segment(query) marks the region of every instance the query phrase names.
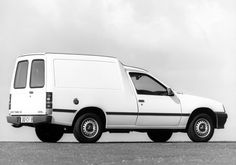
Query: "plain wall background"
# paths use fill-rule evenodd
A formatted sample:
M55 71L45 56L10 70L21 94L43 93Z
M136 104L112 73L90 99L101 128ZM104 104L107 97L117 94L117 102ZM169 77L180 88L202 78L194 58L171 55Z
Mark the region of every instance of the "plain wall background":
M9 90L12 73L16 57L24 53L43 52L67 52L101 54L114 56L120 59L123 63L144 68L148 70L158 78L178 91L191 94L212 98L224 103L229 117L225 130L217 130L212 140L236 140L236 120L236 104L235 100L236 94L236 1L232 0L181 0L177 1L173 0L98 0L28 0L0 0L0 78L0 140L7 141L31 141L38 140L32 128L23 128L17 129L13 128L7 123ZM145 134L131 133L133 134L106 134L102 137L103 141L123 140L127 141L134 140L149 140ZM173 136L172 140L188 140L186 135L178 134ZM63 137L65 141L75 141L72 135Z

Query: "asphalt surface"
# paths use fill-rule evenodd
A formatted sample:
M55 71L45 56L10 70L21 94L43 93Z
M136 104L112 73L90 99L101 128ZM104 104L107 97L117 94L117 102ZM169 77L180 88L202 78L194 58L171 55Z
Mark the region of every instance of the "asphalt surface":
M203 143L181 142L160 143L144 142L126 142L128 143L120 142L99 143L91 144L69 143L33 143L1 142L0 145L0 164L3 165L69 165L73 164L80 165L86 164L93 165L123 164L132 165L141 165L164 164L184 164L188 165L195 164L212 164L217 165L228 164L226 165L236 164L236 143L227 143L217 142Z

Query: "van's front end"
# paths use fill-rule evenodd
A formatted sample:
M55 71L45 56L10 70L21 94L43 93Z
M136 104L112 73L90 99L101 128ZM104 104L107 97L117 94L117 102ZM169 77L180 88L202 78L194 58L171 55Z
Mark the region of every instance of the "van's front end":
M51 115L52 111L52 92L47 92L46 87L46 71L45 73L46 67L46 57L43 55L27 55L18 57L16 63L12 79L9 101L9 116L7 116L7 121L15 127L28 126L34 126L38 124L45 123L51 123L52 117Z

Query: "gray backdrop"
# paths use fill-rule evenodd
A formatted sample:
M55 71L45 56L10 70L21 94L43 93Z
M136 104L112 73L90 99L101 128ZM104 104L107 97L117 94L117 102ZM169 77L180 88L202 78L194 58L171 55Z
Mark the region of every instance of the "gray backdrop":
M0 140L7 141L31 141L38 140L32 128L24 128L16 129L7 124L9 90L12 73L16 57L24 53L43 52L68 52L101 54L118 57L125 64L141 67L147 69L167 84L177 90L186 93L212 98L224 103L227 109L229 117L225 130L217 130L213 140L235 140L236 118L236 12L236 1L232 0L177 0L98 0L19 0L0 0L0 54L1 58L0 71ZM115 134L115 135L106 134L102 137L102 141L124 140L128 141L133 140L149 140L145 134L133 133L128 135ZM172 140L188 140L186 135L178 134L173 136ZM65 136L63 141L75 141L74 136Z

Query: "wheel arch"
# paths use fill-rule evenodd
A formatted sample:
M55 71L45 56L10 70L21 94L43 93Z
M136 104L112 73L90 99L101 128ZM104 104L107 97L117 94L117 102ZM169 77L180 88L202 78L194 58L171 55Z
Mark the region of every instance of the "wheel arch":
M82 115L86 113L93 113L97 115L101 118L103 124L103 128L105 131L106 125L106 117L104 112L101 108L95 107L85 107L78 111L73 120L72 127L73 128L78 118Z
M194 117L200 114L206 114L210 116L212 118L214 127L215 129L217 125L217 120L216 115L212 109L205 107L201 107L196 109L191 113L191 114L189 118L187 123L186 130L189 128L190 123L193 119Z

